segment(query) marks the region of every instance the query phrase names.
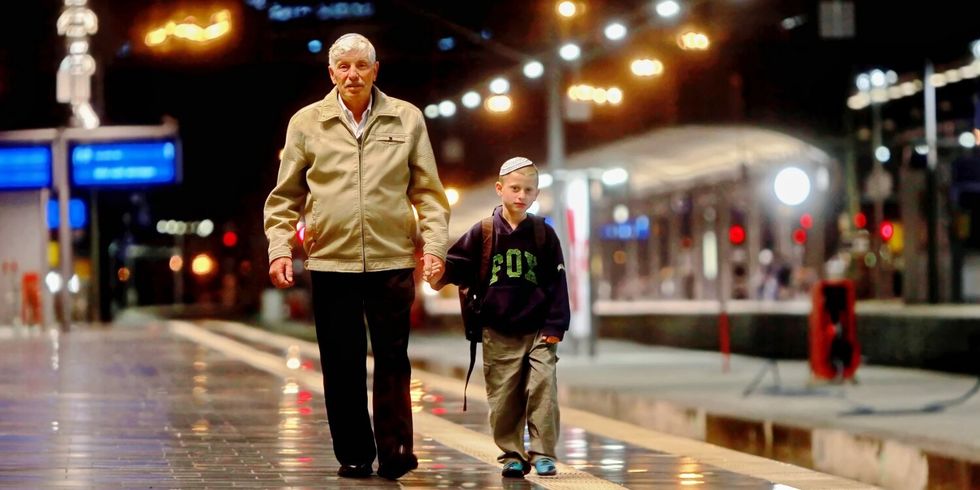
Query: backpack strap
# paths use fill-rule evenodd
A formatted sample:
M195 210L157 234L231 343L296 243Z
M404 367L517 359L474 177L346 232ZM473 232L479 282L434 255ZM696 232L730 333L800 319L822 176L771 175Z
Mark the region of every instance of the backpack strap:
M493 216L486 217L481 220L481 234L482 242L481 259L479 273L478 291L482 296L488 276L490 264L489 264L492 251L493 237ZM464 386L464 400L463 411L467 411L467 406L466 391L475 363L477 341L474 339L470 341L470 358Z

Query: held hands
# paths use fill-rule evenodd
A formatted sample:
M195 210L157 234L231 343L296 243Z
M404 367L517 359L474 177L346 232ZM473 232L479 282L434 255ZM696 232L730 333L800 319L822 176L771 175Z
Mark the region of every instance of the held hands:
M443 260L431 254L423 254L423 266L422 279L432 284L437 283L442 277L445 269Z
M270 262L269 274L271 282L278 288L282 289L290 287L294 285L292 261L291 257L280 257Z

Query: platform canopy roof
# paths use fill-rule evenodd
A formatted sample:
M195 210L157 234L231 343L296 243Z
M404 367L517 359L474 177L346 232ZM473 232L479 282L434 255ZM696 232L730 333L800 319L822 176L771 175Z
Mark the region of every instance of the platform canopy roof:
M770 129L748 126L690 125L658 129L569 155L566 159L565 168L570 172L586 170L598 176L605 170L618 167L626 170L629 176L626 184L633 196L652 195L733 180L744 173L750 176L767 176L786 166L793 165L810 171L831 161L827 153L811 144L796 137ZM491 177L477 185L460 190L461 200L454 206L450 226L450 236L454 238L460 235L482 217L488 215L499 202L493 188L495 178ZM539 198L542 211L550 211L552 199L550 189L543 189ZM538 164L544 173L552 173L548 166Z

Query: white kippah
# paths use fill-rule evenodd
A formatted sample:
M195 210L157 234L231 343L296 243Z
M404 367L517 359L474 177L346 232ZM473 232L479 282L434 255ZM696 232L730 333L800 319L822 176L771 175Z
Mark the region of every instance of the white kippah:
M532 161L524 157L513 157L504 162L500 168L499 175L503 176L521 168L534 165Z

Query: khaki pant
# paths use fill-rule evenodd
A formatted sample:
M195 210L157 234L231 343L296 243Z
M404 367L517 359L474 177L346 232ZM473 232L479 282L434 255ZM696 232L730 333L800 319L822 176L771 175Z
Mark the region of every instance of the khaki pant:
M557 396L556 364L558 360L556 344L548 344L542 341L540 332L520 335L506 335L489 328L483 328L483 348L484 374L490 413L490 423L495 443L504 453L497 458L501 463L518 459L533 463L537 459L544 456L554 459L559 427L559 410ZM525 450L524 439L525 425L529 431L530 449Z

